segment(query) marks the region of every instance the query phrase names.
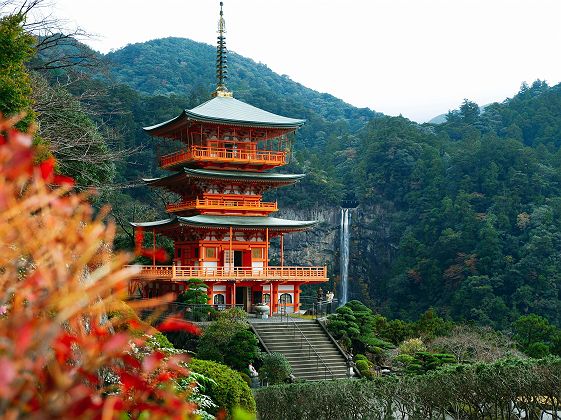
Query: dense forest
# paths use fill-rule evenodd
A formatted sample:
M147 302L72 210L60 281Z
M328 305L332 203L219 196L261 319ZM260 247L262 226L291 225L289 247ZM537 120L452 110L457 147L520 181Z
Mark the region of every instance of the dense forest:
M314 91L269 70L267 66L232 53L229 85L236 97L267 110L289 116L307 118L307 125L298 133L291 164L282 170L307 172L307 178L296 187L278 193L280 205L297 209L318 206L337 207L343 198L356 198L362 206L378 206L384 209L391 224L391 257L383 269L369 274L367 300L389 318L415 319L431 307L445 317L505 329L522 314L540 314L556 325L561 325L561 172L561 85L551 87L541 80L522 85L520 91L510 99L481 109L468 99L447 114L443 124L417 124L402 117L387 117L368 109L357 109L330 95ZM166 120L207 99L213 85L213 47L185 39L169 38L129 46L106 55L97 54L75 41L41 51L28 63L40 131L36 140L50 145L62 171L78 179L78 187L97 186L101 190L96 204L113 203L113 215L122 229L115 243L125 248L133 243L127 220L151 219L161 213L161 201L166 199L141 186L140 178L160 175L154 164L159 151L171 147L145 135L140 127ZM89 61L56 68L47 64L71 51L87 52ZM52 135L60 125L61 113L47 112L50 103L65 104L63 117L73 128L62 141ZM69 139L78 135L88 141L69 149Z

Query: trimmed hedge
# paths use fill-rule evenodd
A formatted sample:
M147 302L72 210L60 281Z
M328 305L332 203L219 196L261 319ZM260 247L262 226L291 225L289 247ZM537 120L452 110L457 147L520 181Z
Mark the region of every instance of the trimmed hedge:
M484 418L503 419L520 418L520 412L530 413L532 418L539 418L539 413L545 410L561 411L561 358L547 358L539 360L504 360L490 364L459 365L447 367L419 376L387 377L376 377L373 381L359 380L343 380L312 382L273 386L256 390L255 395L260 420L295 419L331 420L404 418L415 419L442 419L445 415L454 419L475 419Z
M234 408L240 407L251 413L256 413L256 404L252 392L248 385L242 378L239 373L222 364L211 361L196 359L192 359L189 363L189 367L192 371L203 375L215 381L217 383L210 386L206 391L213 401L221 408L225 408L228 413L232 413Z

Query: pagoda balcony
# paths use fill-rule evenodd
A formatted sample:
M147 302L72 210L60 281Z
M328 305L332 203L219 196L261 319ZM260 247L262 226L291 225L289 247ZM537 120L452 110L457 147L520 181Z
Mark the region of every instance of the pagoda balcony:
M244 267L237 267L233 268L223 267L211 267L179 266L174 265L170 266L135 266L141 268L137 278L144 279L153 279L175 281L187 281L190 279L195 278L207 281L279 281L284 281L323 282L328 280L327 275L327 267L286 267L272 266L260 268Z
M177 166L192 163L202 163L208 166L215 164L223 164L246 165L261 166L265 168L270 168L286 164L286 152L282 151L262 150L247 150L232 148L226 148L203 146L193 146L188 149L165 155L160 158L160 166L164 169L170 169Z
M216 210L221 211L230 211L239 213L246 212L251 212L268 213L278 211L278 206L276 202L263 202L259 200L253 200L241 199L237 200L225 199L219 199L203 198L166 205L167 212L176 212L193 210L208 211Z

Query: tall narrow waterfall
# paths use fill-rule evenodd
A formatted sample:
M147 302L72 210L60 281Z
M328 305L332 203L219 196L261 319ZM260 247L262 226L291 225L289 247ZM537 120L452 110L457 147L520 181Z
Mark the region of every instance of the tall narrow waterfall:
M342 208L341 211L340 244L340 276L341 280L340 287L341 293L339 301L341 305L347 304L348 298L348 275L349 257L350 235L351 212L349 208Z

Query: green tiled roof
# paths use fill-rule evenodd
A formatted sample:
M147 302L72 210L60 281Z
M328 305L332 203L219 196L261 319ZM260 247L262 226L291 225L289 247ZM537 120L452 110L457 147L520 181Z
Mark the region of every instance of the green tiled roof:
M153 186L160 186L164 185L169 181L179 180L183 178L220 179L233 180L250 180L256 182L269 182L281 184L291 184L304 177L304 174L284 174L265 172L228 171L212 170L203 169L183 168L183 172L176 173L165 177L148 179L142 179L147 184Z
M131 223L132 226L152 228L161 228L170 227L174 225L179 226L206 227L227 228L231 227L241 229L246 228L250 229L259 228L268 228L274 230L301 230L309 228L318 223L315 221L297 221L264 216L226 216L204 215L197 215L188 217L176 216L158 221L138 223Z
M304 124L305 120L285 117L263 110L231 97L224 97L218 96L190 110L185 110L178 116L172 119L162 123L144 128L145 131L151 132L157 129L163 128L167 125L171 125L183 119L205 122L228 123L235 125L282 128L297 128Z

